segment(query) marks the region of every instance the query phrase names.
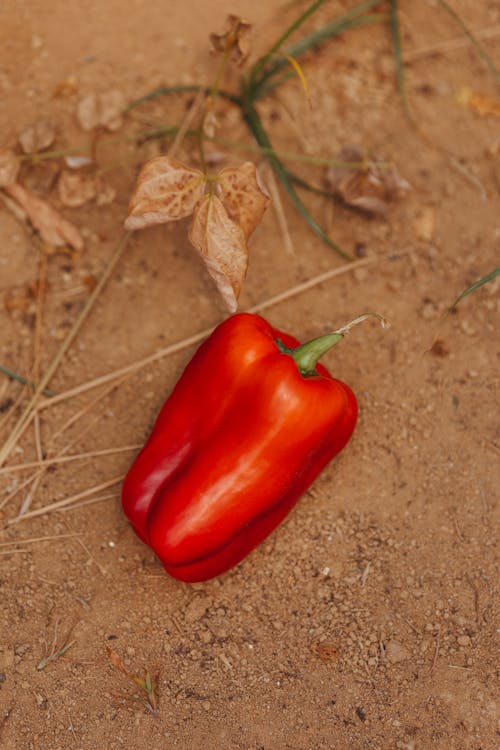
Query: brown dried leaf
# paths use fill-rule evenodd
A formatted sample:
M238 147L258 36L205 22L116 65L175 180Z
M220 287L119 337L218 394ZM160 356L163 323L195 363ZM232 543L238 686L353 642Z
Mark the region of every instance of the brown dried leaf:
M108 658L112 665L129 678L133 679L134 677L127 669L124 664L120 656L112 649L108 646L106 646L106 651Z
M357 146L346 146L337 154L336 159L341 162L352 162L353 166L330 167L327 174L327 181L334 194L343 200L346 204L375 215L382 215L386 213L389 201L398 196L406 194L410 189L409 183L401 177L394 166L378 167L373 162L361 167L356 165L365 163L365 158L361 149Z
M231 56L238 66L242 66L246 60L250 52L250 43L248 37L252 27L249 23L230 13L227 18L224 32L220 34L211 33L209 37L214 51L225 53L231 50Z
M11 184L15 182L19 171L20 165L18 158L11 149L0 149L0 188Z
M97 94L94 92L89 94L80 101L77 106L77 118L80 125L83 129L88 131L100 126L112 131L118 130L123 123L123 113L125 105L124 97L120 91L115 89Z
M330 642L317 642L312 644L312 651L324 662L330 662L335 661L339 658L339 653L338 649L334 643Z
M500 100L473 91L467 86L461 89L457 96L457 102L463 106L467 106L482 117L489 115L500 116Z
M129 214L125 222L125 229L130 230L136 230L147 226L164 223L181 219L191 215L198 200L202 197L205 187L205 179L203 173L198 170L187 167L177 160L162 156L148 161L143 167L138 177L129 205Z
M96 195L97 190L96 179L93 175L82 173L74 173L67 171L63 171L58 182L58 191L59 197L63 205L71 207L79 207L92 200Z
M248 239L260 222L266 209L270 202L270 198L258 182L256 167L252 162L246 162L239 167L223 169L217 176L217 188L218 194L227 212L232 220L242 228L246 239Z
M61 247L67 244L79 251L83 248L83 239L79 231L73 224L66 220L50 205L28 190L17 183L4 187L5 192L15 199L25 212L32 225L40 234L43 241L52 246Z
M196 207L192 225L189 232L189 238L191 242L201 255L225 302L231 312L235 312L237 308L237 302L247 270L248 262L248 253L244 230L228 214L223 204L219 198L213 194L204 196Z
M30 125L22 131L19 137L19 142L24 153L34 153L45 150L51 146L55 139L55 128L52 122L45 120L40 120Z

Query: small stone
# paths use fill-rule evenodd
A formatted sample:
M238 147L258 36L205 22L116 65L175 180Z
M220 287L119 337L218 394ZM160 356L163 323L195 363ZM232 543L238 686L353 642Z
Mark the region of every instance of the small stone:
M433 207L428 206L423 208L414 221L414 229L416 234L419 239L426 242L430 242L433 238L435 227L435 211Z
M405 661L410 658L411 654L402 644L395 640L389 640L385 645L385 654L387 661L393 664Z
M471 640L469 636L467 635L462 635L457 637L457 643L461 646L466 647L471 645Z

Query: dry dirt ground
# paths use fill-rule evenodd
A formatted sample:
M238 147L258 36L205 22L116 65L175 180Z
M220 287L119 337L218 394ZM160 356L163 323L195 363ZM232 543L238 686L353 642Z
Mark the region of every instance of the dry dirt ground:
M360 419L352 441L305 496L286 522L242 564L218 580L189 586L170 579L150 550L136 538L120 509L116 486L96 494L106 500L9 524L30 492L27 486L4 505L0 538L0 745L6 749L220 748L226 750L493 749L499 745L497 661L498 421L498 279L461 302L455 315L443 316L459 292L499 264L499 112L483 115L456 102L462 88L498 99L493 76L437 2L401 0L409 95L420 129L409 125L395 91L390 39L386 23L351 31L305 63L313 108L295 79L261 105L262 115L279 149L333 158L342 146L353 142L396 164L413 189L407 197L391 204L386 219L370 219L316 195L304 198L345 250L373 261L266 310L269 321L305 340L333 328L368 309L380 311L392 324L385 333L373 322L358 328L324 360L336 375L350 383L359 398ZM76 148L87 154L94 134L81 130L75 118L76 103L88 93L119 89L128 102L162 84L212 81L215 62L208 54L207 33L222 29L227 11L239 13L256 25L255 47L262 52L294 14L276 0L161 2L3 0L0 9L0 145L13 146L24 126L48 117L57 127L56 149ZM187 242L184 224L137 232L49 385L57 393L124 366L221 321L227 314L208 276ZM146 157L169 145L157 141L142 148L125 138L148 126L136 119L100 139L97 160L117 198L104 206L62 207L56 185L61 161L25 162L21 180L54 205L84 233L84 251L48 255L39 370L45 371L114 251L137 170ZM85 410L104 390L98 388L39 412L40 448L78 453L140 444L191 353L192 347L138 370ZM36 285L42 251L35 235L0 203L1 365L30 374L36 337ZM288 248L275 211L270 208L252 240L250 268L240 307L246 308L341 263L303 224L283 195L283 205L293 248ZM126 472L132 450L59 465L42 474L31 498L31 511L86 490ZM452 0L453 5L499 63L499 0ZM108 645L133 673L159 668L159 716L145 708L138 690L107 658ZM186 101L161 100L142 109L142 116L173 124L183 119ZM21 394L21 385L0 375L4 438L15 421L10 406ZM11 465L37 460L35 430L30 425L7 462ZM224 138L252 143L232 109L223 106L219 124ZM11 494L32 472L1 474L2 497ZM309 26L318 26L350 5L331 0ZM301 175L321 184L321 168L298 164ZM185 141L177 155L196 164L193 148ZM227 164L238 164L242 154L219 147ZM74 641L66 653L40 665L41 660ZM80 418L58 436L54 435L76 413Z

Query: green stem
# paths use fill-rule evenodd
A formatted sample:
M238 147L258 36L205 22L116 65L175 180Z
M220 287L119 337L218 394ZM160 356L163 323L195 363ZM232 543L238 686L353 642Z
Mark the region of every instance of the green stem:
M408 119L413 122L414 117L409 105L406 90L406 84L404 66L402 54L398 6L398 0L390 0L390 20L393 50L395 61L397 86L405 114Z
M249 82L249 87L252 88L257 80L259 75L271 57L280 50L282 46L291 35L327 0L316 0L284 33L272 46L267 53L258 60L250 71Z
M497 82L500 81L500 71L479 41L469 29L455 10L444 0L438 0L439 3L457 23L473 45L478 53L490 69L497 80Z
M257 111L252 102L245 98L243 103L242 110L244 118L258 144L266 149L267 157L273 168L279 180L280 180L294 205L315 234L321 238L323 242L333 249L339 255L346 260L352 261L352 257L332 241L324 229L320 226L309 212L301 200L294 188L287 171L282 163L277 157L267 134L263 126Z
M211 95L211 88L198 85L191 85L163 86L157 88L140 98L132 102L123 112L127 112L144 103L159 97L171 95L179 93L197 93L202 90L206 95ZM239 97L223 90L219 90L217 95L237 105L241 105L241 101Z
M34 390L36 388L36 384L23 376L17 373L2 365L0 365L0 372L4 374L9 378L29 387ZM42 392L44 396L51 397L57 395L57 392L47 388L45 388Z
M317 376L316 367L319 359L341 340L348 331L354 326L364 321L369 317L374 316L380 320L382 326L385 327L385 319L377 313L370 312L355 318L339 329L333 332L311 340L293 349L286 347L279 339L277 342L280 351L289 355L294 359L302 376L305 377Z
M353 28L383 20L383 16L379 14L359 15L365 11L369 10L375 6L381 4L381 0L368 0L352 8L342 16L335 19L318 30L300 40L285 50L289 56L296 58L308 51L319 46L324 42ZM287 64L285 60L281 59L276 61L264 71L259 80L254 82L253 90L255 99L260 98L268 93L286 80L285 76L277 82L268 81ZM291 73L286 78L291 77Z

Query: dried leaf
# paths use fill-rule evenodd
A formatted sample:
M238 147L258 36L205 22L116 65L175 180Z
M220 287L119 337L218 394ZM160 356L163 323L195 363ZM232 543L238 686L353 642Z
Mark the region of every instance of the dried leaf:
M22 131L19 137L19 142L24 153L36 153L45 150L51 146L55 139L55 128L52 122L45 120L40 120L30 125Z
M139 175L129 206L129 214L125 222L125 229L130 230L136 230L147 226L164 223L184 218L192 214L196 204L203 194L205 187L205 179L203 173L198 170L189 168L177 160L164 156L152 159L144 165Z
M58 191L59 197L63 205L71 207L79 207L92 200L96 195L97 188L96 179L93 175L82 173L74 173L67 171L63 171L58 182Z
M0 149L0 188L11 184L15 182L19 171L20 164L18 159L13 150L7 149Z
M333 167L328 170L327 181L334 194L343 200L346 204L375 215L382 215L386 213L389 201L400 195L403 195L411 189L409 183L400 176L394 166L377 167L376 162L366 163L362 150L356 146L347 146L342 149L336 157L339 162L346 162L345 166ZM353 166L346 164L351 162Z
M242 228L246 239L248 239L260 222L266 209L270 202L270 198L258 182L256 167L252 162L246 162L239 167L223 169L217 176L217 188L218 194L227 212L232 220Z
M97 94L94 92L89 94L80 101L77 106L77 118L80 125L83 129L88 131L100 126L112 131L118 130L123 123L123 113L125 105L124 97L120 91L115 89Z
M481 116L493 115L500 116L500 100L472 91L469 87L463 87L457 96L457 102L463 106L467 106Z
M53 91L52 96L54 98L67 98L76 94L78 90L78 84L76 78L73 76L71 76L66 79L60 81L56 86Z
M189 238L191 242L201 255L225 302L231 312L235 312L237 308L237 302L246 273L248 264L248 253L245 232L228 214L222 202L217 195L205 195L195 208L193 222L189 232Z
M335 661L339 658L339 653L338 649L334 643L328 642L317 642L312 644L312 651L324 662L330 662Z
M43 241L52 246L61 247L67 244L79 251L83 248L83 239L79 231L73 224L66 220L50 205L28 190L17 183L5 187L4 189L11 197L15 199L25 212L32 225L40 234Z
M120 656L112 649L108 646L106 646L106 651L108 658L112 665L129 678L133 679L134 677L127 669L124 664Z
M227 18L224 32L220 34L211 33L209 37L214 51L225 53L231 51L231 56L238 66L242 66L246 60L250 52L250 43L248 37L252 27L249 23L241 19L237 15L230 14Z

